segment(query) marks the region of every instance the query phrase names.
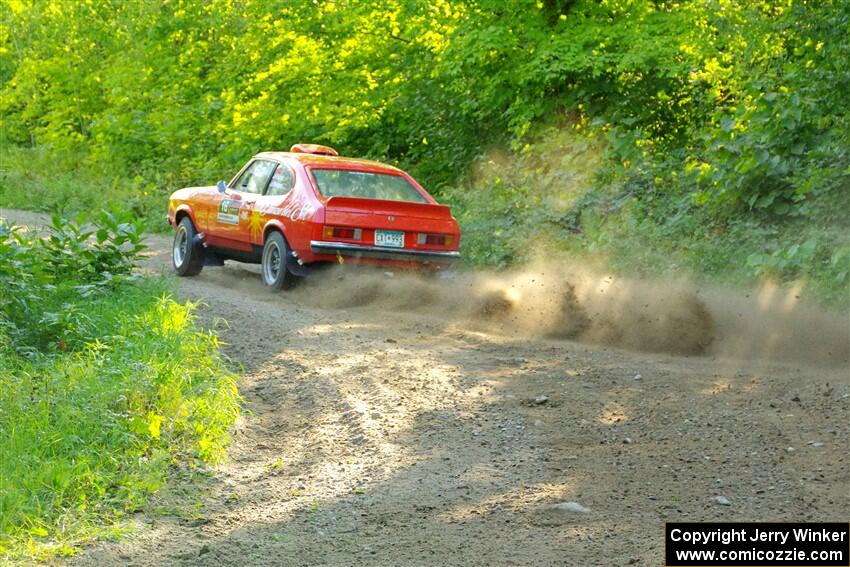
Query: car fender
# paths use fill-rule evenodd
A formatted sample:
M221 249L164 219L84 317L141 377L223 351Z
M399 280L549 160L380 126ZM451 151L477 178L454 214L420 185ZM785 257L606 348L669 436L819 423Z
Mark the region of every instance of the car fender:
M282 233L288 242L288 238L286 229L284 224L281 220L277 219L270 219L265 225L263 229L262 236L263 234L262 242L258 243L262 246L265 242L265 240L270 231L275 229Z
M177 219L184 214L188 215L193 224L198 231L201 232L201 228L199 227L193 210L190 205L183 203L171 211L169 211L168 219L171 226L176 228L178 221Z
M287 266L290 272L298 276L304 276L308 275L309 271L299 260L298 254L292 249L292 245L284 223L278 219L272 219L265 224L263 231L263 241L259 244L263 246L268 235L273 230L278 230L283 236L289 247L289 253L286 259Z

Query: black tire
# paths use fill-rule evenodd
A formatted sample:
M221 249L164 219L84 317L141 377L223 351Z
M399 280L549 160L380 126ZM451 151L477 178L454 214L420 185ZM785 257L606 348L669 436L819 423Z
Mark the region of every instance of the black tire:
M263 282L270 291L277 291L291 289L295 285L297 277L286 268L286 261L289 255L288 246L281 232L273 231L266 238L262 254L261 271Z
M177 275L183 277L194 276L200 273L203 267L203 252L195 242L195 237L197 233L189 217L185 217L178 223L172 249L172 262Z

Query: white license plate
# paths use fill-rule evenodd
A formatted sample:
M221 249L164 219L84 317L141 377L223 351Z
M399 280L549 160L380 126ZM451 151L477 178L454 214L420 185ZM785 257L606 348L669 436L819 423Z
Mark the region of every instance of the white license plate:
M404 248L404 232L393 231L375 230L375 245L380 246Z

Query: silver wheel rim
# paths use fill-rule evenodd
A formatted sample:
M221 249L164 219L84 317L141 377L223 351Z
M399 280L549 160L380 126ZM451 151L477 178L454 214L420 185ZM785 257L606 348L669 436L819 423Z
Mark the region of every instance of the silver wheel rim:
M263 274L265 282L270 286L276 283L281 272L281 254L280 249L277 243L273 241L269 241L266 246L264 253L263 264Z
M175 236L173 251L173 259L175 266L179 268L183 263L188 253L188 247L189 243L187 231L184 226L180 226L177 230L177 234Z

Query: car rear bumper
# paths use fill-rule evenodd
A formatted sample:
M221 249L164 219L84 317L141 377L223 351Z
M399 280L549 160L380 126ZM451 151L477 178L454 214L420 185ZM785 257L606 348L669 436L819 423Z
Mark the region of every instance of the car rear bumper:
M327 254L353 257L417 262L422 263L450 264L460 259L460 253L456 251L441 251L417 250L353 244L349 243L319 241L313 240L311 244L311 251L315 254Z

